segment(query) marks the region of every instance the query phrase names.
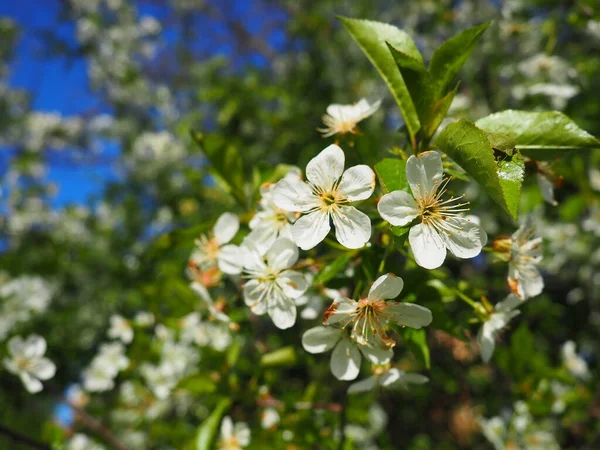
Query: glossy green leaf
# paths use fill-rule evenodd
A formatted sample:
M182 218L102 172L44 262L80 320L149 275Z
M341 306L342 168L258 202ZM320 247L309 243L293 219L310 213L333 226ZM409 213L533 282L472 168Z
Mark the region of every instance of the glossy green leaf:
M410 188L406 176L406 161L401 159L385 158L374 166L381 186L383 191L387 193L397 190L401 190L410 192Z
M515 219L517 218L521 187L524 176L524 162L520 154L516 153L511 157L507 155L499 159L494 158L494 152L486 132L480 129L472 122L466 119L462 119L457 122L448 125L437 138L436 144L446 153L483 187L487 193Z
M433 104L435 100L432 88L432 80L423 62L412 57L388 43L388 47L399 69L405 84L408 89L412 102L415 108L422 128L426 125Z
M336 258L330 263L326 264L323 268L317 275L314 280L314 283L326 283L335 277L338 273L342 272L347 268L350 261L355 255L355 252L345 252Z
M446 41L438 48L435 51L429 66L429 72L435 84L434 88L438 96L442 96L455 78L485 31L491 26L492 22L487 22L478 26L466 30Z
M561 156L570 151L594 148L600 148L600 141L596 138L580 128L568 117L558 111L540 112L534 112L515 110L507 110L492 114L477 121L476 125L483 130L494 133L500 133L513 139L516 143L516 149L520 150L523 155L538 159L551 159Z
M418 132L421 125L416 111L405 83L388 48L387 43L405 54L422 63L422 57L413 41L407 33L391 25L374 21L354 19L341 17L341 21L382 77L387 85L400 109L410 136L414 137Z
M198 429L196 437L196 450L209 450L212 448L214 440L216 436L223 416L231 404L231 399L223 398L219 402L208 418L204 420Z

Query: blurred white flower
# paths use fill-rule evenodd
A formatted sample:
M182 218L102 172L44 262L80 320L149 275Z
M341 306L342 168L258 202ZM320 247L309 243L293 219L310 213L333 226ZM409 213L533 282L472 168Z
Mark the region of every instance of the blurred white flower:
M220 433L220 438L217 444L217 450L239 450L249 445L251 437L250 429L246 423L242 422L233 423L230 416L226 416L222 419Z
M364 98L354 104L345 105L337 104L332 104L327 107L326 114L321 117L326 127L317 129L323 134L323 137L329 137L338 134L344 134L348 133L357 134L357 124L361 121L375 113L379 108L381 104L379 100L371 104Z
M98 392L110 390L114 387L114 380L120 371L126 370L129 366L130 362L125 353L125 346L120 342L113 342L101 345L98 353L94 358L87 369L85 369L82 375L84 388L90 392Z
M176 386L179 381L179 377L175 367L170 364L163 363L158 365L144 363L140 368L140 372L144 378L149 388L158 399L163 400L169 397L173 388Z
M516 296L510 293L505 299L495 305L494 311L483 324L480 329L477 338L480 348L482 358L484 362L489 362L493 354L498 333L501 330L515 317L521 313L517 308L524 302Z
M586 361L577 354L575 341L566 341L561 348L561 355L563 364L572 375L583 380L588 380L591 376Z
M291 232L292 224L297 219L297 213L287 211L277 207L274 201L273 193L276 186L275 184L267 183L260 187L261 197L258 211L251 220L249 224L250 229L252 230L248 237L260 251L264 251L268 250L275 240L280 237L293 239ZM301 182L301 173L299 169L294 168L288 172L284 178L294 182Z
M19 336L15 336L9 340L8 345L9 358L4 358L3 363L6 369L15 375L19 376L26 389L30 393L35 393L40 392L43 388L41 380L48 380L55 376L56 368L55 364L47 358L43 357L46 351L46 342L44 338L37 335L30 335L26 340Z
M292 236L297 245L304 250L311 249L324 240L330 230L330 219L335 226L336 238L346 248L362 248L371 237L371 223L369 217L351 205L353 202L365 200L371 196L375 187L375 175L371 168L365 165L357 165L344 171L345 155L341 148L336 145L331 145L322 151L307 164L306 171L307 182L284 179L278 182L273 193L273 201L280 208L287 211L305 213L292 226Z
M278 238L264 256L260 254L258 250L254 249L249 252L244 264L244 276L247 280L243 287L244 297L245 302L254 314L259 315L268 314L277 328L284 329L289 328L295 324L297 311L294 300L304 294L308 287L307 281L304 275L298 271L288 270L298 261L298 249L294 243L288 239Z
M542 292L544 285L543 279L537 267L541 262L543 257L542 252L542 237L536 237L536 231L533 216L529 215L524 222L515 233L511 236L510 243L510 252L508 282L513 293L522 299L526 299L538 295Z
M134 332L130 322L119 315L112 315L110 318L110 327L107 333L108 337L112 339L120 339L123 343L128 344L132 342L134 336Z
M391 360L393 353L392 349L376 348L357 344L356 341L352 340L344 329L332 326L317 326L306 331L302 337L302 345L307 352L315 354L322 353L333 349L330 361L330 368L332 373L337 379L344 380L353 380L358 376L363 354L372 364L386 364Z
M239 229L239 219L234 213L223 213L217 220L213 228L212 235L203 235L195 241L196 248L190 256L190 263L194 264L197 268L203 271L207 270L218 265L219 268L222 272L230 274L239 274L241 270L239 259L239 250L230 255L230 249L227 245L235 236ZM238 249L240 247L234 246L230 246Z
M69 440L66 446L66 450L104 450L104 447L93 441L86 435L82 433L75 433Z
M413 194L397 190L384 195L378 203L378 210L381 216L393 226L407 226L417 219L418 223L410 227L409 240L417 264L430 270L441 266L446 257L447 250L460 258L472 258L478 255L487 241L487 234L478 224L463 217L462 213L468 211L467 203L458 203L463 197L452 197L448 200L442 200L442 196L446 191L445 187L449 179L444 179L441 155L433 150L409 158L406 165L406 176Z
M387 389L392 389L402 387L407 387L411 384L422 384L426 383L430 380L421 374L411 373L407 373L396 368L391 368L382 371L378 370L370 377L350 385L348 389L348 394L354 394L371 391L378 388Z
M381 276L374 282L370 289L367 297L358 301L343 297L336 299L324 314L323 325L335 325L351 329L350 338L363 346L368 346L378 350L393 348L397 343L386 334L389 323L418 329L430 324L432 320L432 315L430 310L414 303L403 303L390 300L396 298L400 293L404 284L402 278L390 273Z
M154 325L155 319L154 314L150 312L145 311L141 311L137 313L136 314L134 318L134 323L138 326L147 328L148 327L152 327L150 326Z
M280 421L280 416L278 412L275 408L271 407L267 407L260 413L261 427L268 430L272 429L278 425Z

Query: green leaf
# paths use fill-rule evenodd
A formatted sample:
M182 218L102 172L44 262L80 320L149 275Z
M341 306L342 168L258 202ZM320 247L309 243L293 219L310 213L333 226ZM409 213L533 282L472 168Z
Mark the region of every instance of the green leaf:
M423 126L422 132L424 139L430 140L437 130L442 121L446 117L447 113L458 90L460 83L457 83L454 89L450 91L443 97L435 102L432 106L430 110L425 123Z
M458 164L485 189L487 193L515 219L517 218L521 187L524 175L524 160L517 151L512 157L507 156L498 160L494 156L494 152L486 132L476 127L474 123L466 119L462 119L449 125L442 131L435 143Z
M455 78L485 31L491 26L492 22L487 22L478 26L466 30L446 41L438 48L435 51L429 66L429 72L434 82L434 88L438 96L442 96L450 84Z
M558 111L540 112L532 112L516 110L507 110L492 114L477 121L476 125L483 130L492 133L500 133L513 139L516 143L516 149L520 150L523 155L538 159L553 159L563 155L569 151L596 148L600 148L600 141L596 138L580 128L568 117Z
M402 328L398 331L411 351L424 365L429 370L431 366L430 361L430 353L427 341L427 338L425 329Z
M355 256L356 252L345 252L339 256L330 263L325 266L318 274L314 279L314 283L326 283L335 277L339 273L345 270L348 266L349 261Z
M413 41L407 33L391 25L373 21L340 17L341 21L382 77L388 87L400 109L409 133L413 139L421 127L416 110L404 81L388 48L387 43L405 54L422 63L422 57Z
M231 399L223 398L219 402L208 418L204 420L198 429L196 437L196 450L210 450L216 435L222 418L225 413L231 404Z
M296 363L297 357L295 349L293 346L287 346L273 351L263 355L260 362L261 366L266 368L271 367L292 366Z
M422 127L426 125L433 104L435 100L432 88L432 81L430 75L427 70L422 61L418 60L395 48L391 44L387 43L390 52L394 58L409 93Z
M233 196L245 210L247 207L246 196L244 192L245 179L242 159L240 154L234 146L226 144L224 140L219 136L215 135L203 135L202 133L191 131L191 135L193 139L201 148L204 155L211 164L210 171L222 188Z
M386 158L375 165L375 170L378 176L380 184L384 192L387 193L397 190L401 190L410 192L410 188L406 176L406 161L400 159Z

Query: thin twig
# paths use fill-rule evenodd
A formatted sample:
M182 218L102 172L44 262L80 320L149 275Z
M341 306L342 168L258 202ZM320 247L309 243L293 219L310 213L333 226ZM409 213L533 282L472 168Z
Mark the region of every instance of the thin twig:
M48 444L38 441L16 431L9 428L4 425L0 424L0 434L2 434L9 437L12 441L27 445L33 448L43 450L52 450L52 447Z
M96 433L107 443L109 443L115 450L128 450L110 430L99 421L90 415L84 410L67 401L70 407L77 413L77 417L87 428Z

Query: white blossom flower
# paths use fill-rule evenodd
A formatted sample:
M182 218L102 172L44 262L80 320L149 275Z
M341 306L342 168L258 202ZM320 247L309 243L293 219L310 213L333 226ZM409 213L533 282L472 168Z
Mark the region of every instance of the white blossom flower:
M260 413L261 427L264 429L269 430L275 428L279 424L280 420L280 416L278 412L275 408L271 407L267 407Z
M406 226L417 220L417 224L411 226L409 233L409 241L417 264L430 270L441 266L446 257L447 249L458 258L472 258L478 255L487 241L487 234L478 224L463 217L462 213L468 211L467 203L458 203L463 197L452 197L447 200L442 200L448 180L444 179L442 162L440 154L431 150L409 158L406 165L406 176L413 195L406 192L397 190L384 195L378 204L378 210L381 216L393 226Z
M371 237L371 224L368 216L350 205L354 202L364 200L371 196L375 187L375 175L371 168L365 165L357 165L344 171L345 155L341 148L336 145L331 145L322 151L307 164L306 171L307 182L284 179L278 182L273 193L274 203L280 208L287 211L305 213L293 225L291 230L293 238L297 245L304 250L309 250L325 239L330 230L330 219L335 226L336 238L346 248L362 248Z
M125 319L119 315L112 315L110 319L110 327L107 334L112 339L120 339L123 343L128 344L132 342L134 335L133 329L129 321Z
M390 323L418 329L431 323L432 315L429 309L413 303L404 303L388 300L398 297L403 287L403 280L395 275L388 273L378 278L371 287L367 297L357 301L343 297L336 299L325 313L323 324L328 325L336 324L344 328L349 327L351 330L350 337L360 345L372 347L378 349L391 349L396 345L395 341L387 335L387 328Z
M154 314L150 312L145 311L141 311L137 313L136 314L134 318L134 322L137 326L146 328L154 325L155 319Z
M228 326L221 322L215 323L202 321L201 315L197 312L193 312L182 318L181 325L181 340L185 342L192 342L201 347L210 346L216 350L221 351L225 350L231 343L232 337Z
M104 447L93 441L86 435L82 433L75 433L69 440L66 447L66 450L104 450Z
M244 298L246 305L250 307L253 313L259 315L268 314L278 328L285 329L293 326L296 320L296 306L294 300L302 295L309 288L305 277L302 273L289 269L298 261L298 249L292 241L284 238L276 240L264 257L255 249L250 251L244 265L245 277L248 281L244 284Z
M493 354L495 347L495 343L498 332L504 328L513 318L521 313L517 308L524 302L516 296L510 293L504 300L495 305L494 311L490 316L483 324L479 331L477 338L481 352L481 356L484 362L489 362Z
M327 107L326 114L321 117L326 127L317 129L323 134L323 137L329 137L336 134L357 133L357 124L361 121L375 113L379 108L381 104L380 100L370 104L367 100L363 98L358 103L345 105L339 104L332 104Z
M566 341L561 348L561 355L563 364L572 375L583 380L589 379L591 375L588 368L586 361L577 354L575 341Z
M44 338L37 335L30 335L26 340L20 336L16 336L10 339L8 343L8 351L11 358L5 358L3 362L6 369L10 372L19 376L28 393L35 393L40 392L43 388L41 380L48 380L55 376L56 368L55 364L47 358L43 357L46 351L46 342Z
M541 245L542 241L542 237L534 237L536 232L533 222L533 218L530 214L525 221L511 237L510 244L510 252L508 282L514 294L518 296L522 299L526 299L538 295L542 292L544 285L543 279L537 267L541 263L543 255Z
M423 375L414 373L407 373L396 368L390 368L384 371L376 370L372 376L358 382L351 384L348 389L348 394L355 394L375 390L376 388L389 389L400 387L406 387L410 384L423 384L429 382L428 378Z
M198 282L192 282L190 285L191 289L195 291L203 302L203 304L207 309L212 317L217 320L228 324L232 320L224 313L218 309L208 291L205 286Z
M114 380L120 371L127 369L130 363L129 359L125 356L125 348L123 344L119 342L114 342L107 344L102 344L98 353L94 358L88 368L83 371L83 384L85 389L90 392L98 392L111 390L114 386Z
M234 424L230 416L225 416L221 422L220 437L217 446L217 450L239 450L249 445L251 437L251 431L247 424L243 422L238 422Z
M229 251L231 249L226 245L234 238L239 229L239 219L234 213L223 213L217 220L213 228L211 236L203 235L195 241L196 248L190 256L190 262L203 271L217 266L222 272L230 274L240 274L240 268L239 264L231 264L232 257L234 262L239 256L239 252L235 251L232 256ZM236 245L231 247L239 248Z
M172 390L178 383L180 378L174 366L170 364L162 363L158 365L153 365L145 362L140 368L140 372L145 379L146 383L157 399L162 400L167 399L170 395Z
M265 183L260 187L261 197L258 211L253 217L249 223L249 228L252 230L248 237L260 251L264 251L268 250L275 240L280 237L287 238L292 240L291 228L293 223L297 218L297 213L292 212L281 209L274 203L273 194L276 185L271 183ZM299 169L295 168L288 172L284 178L293 182L301 182L301 173Z
M84 389L89 392L100 392L112 390L115 385L114 380L116 375L113 368L109 366L104 366L92 363L89 367L84 370L82 374Z
M337 379L344 380L354 380L359 374L362 356L366 357L372 364L386 364L391 360L393 353L392 349L375 348L370 346L360 345L350 338L348 334L344 329L332 326L317 326L306 331L302 337L302 345L307 352L315 354L322 353L333 349L330 361L330 369L332 373Z

